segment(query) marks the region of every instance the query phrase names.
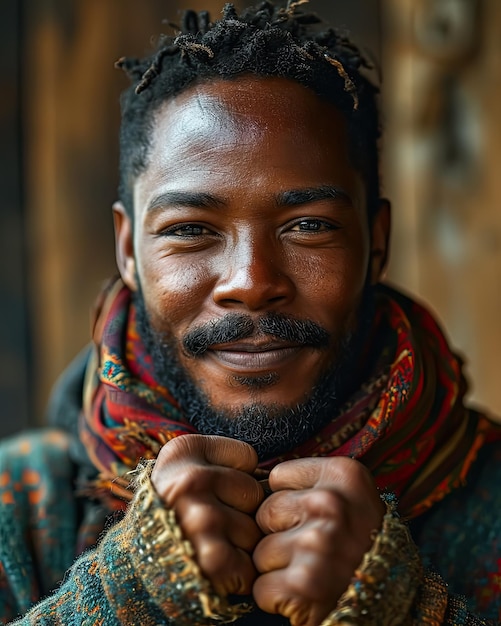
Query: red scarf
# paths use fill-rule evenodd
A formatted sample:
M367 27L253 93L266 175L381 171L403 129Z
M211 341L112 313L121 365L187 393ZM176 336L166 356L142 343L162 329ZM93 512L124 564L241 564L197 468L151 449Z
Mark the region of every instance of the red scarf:
M267 471L282 460L308 456L350 456L359 460L370 469L379 488L397 494L402 515L411 518L422 513L456 487L462 485L481 445L501 436L501 428L483 416L465 407L462 401L467 387L461 371L461 361L451 352L441 331L425 308L386 286L377 289L374 335L383 340L382 349L370 377L326 426L307 442L282 457L264 463L260 466ZM94 336L96 346L95 358L89 365L86 379L81 437L92 461L101 473L95 487L111 509L123 508L131 496L128 486L127 472L135 467L140 459L155 458L162 445L172 438L183 434L197 432L184 419L175 399L154 379L151 361L136 331L135 314L128 289L118 280L104 294L97 313Z

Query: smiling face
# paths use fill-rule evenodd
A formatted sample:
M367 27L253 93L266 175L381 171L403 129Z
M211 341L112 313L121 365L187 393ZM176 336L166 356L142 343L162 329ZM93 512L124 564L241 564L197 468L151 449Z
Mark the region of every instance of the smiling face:
M245 76L231 81L218 80L194 86L162 105L155 115L147 167L134 182L134 228L122 207L115 206L118 263L124 281L134 291L140 286L152 329L171 343L179 362L214 408L231 413L248 404L291 407L302 402L325 372L337 361L340 345L357 326L359 307L367 281L376 282L384 262L387 230L386 217L377 214L369 231L364 180L350 163L348 138L342 114L307 89L287 79Z

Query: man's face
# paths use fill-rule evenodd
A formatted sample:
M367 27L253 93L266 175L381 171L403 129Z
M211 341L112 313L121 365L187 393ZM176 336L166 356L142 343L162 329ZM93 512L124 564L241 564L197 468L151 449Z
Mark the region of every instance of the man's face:
M232 413L247 405L294 407L308 396L318 380L337 363L340 347L357 327L359 307L368 275L371 246L364 181L350 163L345 123L341 113L307 89L287 79L246 77L196 85L160 107L154 120L148 166L134 183L134 233L124 211L116 211L118 262L125 281L134 292L140 287L153 332L168 341L181 365L215 409Z

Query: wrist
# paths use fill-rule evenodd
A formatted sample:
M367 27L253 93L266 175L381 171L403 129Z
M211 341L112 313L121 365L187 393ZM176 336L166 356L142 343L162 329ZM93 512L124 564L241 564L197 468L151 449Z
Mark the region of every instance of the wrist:
M400 624L405 622L408 616L424 575L420 557L406 525L400 520L396 507L395 499L391 496L382 496L387 508L383 518L382 527L375 537L371 548L364 556L362 562L356 570L348 589L341 597L334 611L322 622L321 626L335 626L345 624L373 625L378 624Z
M136 480L136 492L128 516L134 531L132 537L131 558L135 571L139 573L143 584L154 601L166 615L180 625L192 626L213 623L214 619L221 623L231 622L248 611L250 607L244 603L232 605L225 598L217 595L209 582L203 575L196 561L195 554L191 543L184 538L180 527L177 522L174 511L165 507L150 478L154 462L150 462L140 471Z

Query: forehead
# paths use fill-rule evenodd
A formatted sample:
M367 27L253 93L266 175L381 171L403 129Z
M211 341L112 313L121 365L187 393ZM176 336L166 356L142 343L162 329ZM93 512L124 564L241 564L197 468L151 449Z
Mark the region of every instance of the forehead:
M336 110L333 106L321 99L310 89L292 80L278 77L261 77L247 74L229 79L218 79L208 82L199 82L169 102L172 110L192 104L224 110L228 114L233 113L252 117L254 113L260 119L265 112L267 117L280 127L288 127L294 120L304 117L305 113L314 109L321 109L325 112Z
M318 97L313 91L289 79L246 75L235 79L199 83L163 103L154 115L150 139L150 147L146 169L135 182L135 202L154 192L152 187L170 187L217 186L223 191L246 181L262 187L263 192L289 188L336 184L343 187L364 188L361 178L351 165L346 122L343 116L334 106ZM366 195L359 188L356 195ZM360 198L360 205L365 203L365 198Z
M154 117L152 144L156 145L156 137L164 146L166 138L175 144L188 138L196 139L197 135L203 135L205 139L251 142L266 136L279 135L281 140L288 143L301 142L307 134L309 147L312 151L317 145L325 143L324 139L334 143L338 150L348 150L345 118L334 106L318 97L313 91L291 80L277 77L261 77L245 75L231 80L217 79L211 82L198 83L161 105Z

